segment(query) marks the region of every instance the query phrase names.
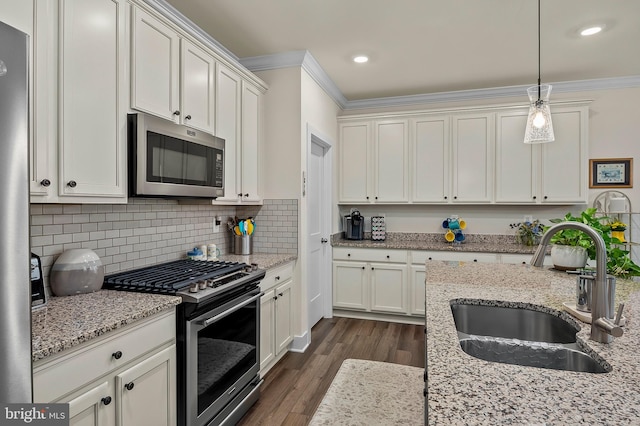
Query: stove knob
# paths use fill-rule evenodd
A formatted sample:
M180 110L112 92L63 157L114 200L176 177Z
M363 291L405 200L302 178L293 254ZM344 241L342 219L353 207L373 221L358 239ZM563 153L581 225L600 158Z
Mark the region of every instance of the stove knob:
M198 283L194 283L190 285L189 292L191 293L197 293L199 289Z

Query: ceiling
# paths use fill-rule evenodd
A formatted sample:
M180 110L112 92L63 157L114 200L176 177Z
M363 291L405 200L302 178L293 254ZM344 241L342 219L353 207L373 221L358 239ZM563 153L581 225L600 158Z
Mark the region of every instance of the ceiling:
M534 85L537 80L537 2L532 0L204 0L166 0L239 58L277 54L308 49L348 101L367 99L522 85ZM636 76L640 76L640 0L541 0L541 70L543 83ZM605 24L605 31L590 37L579 37L578 30L590 24ZM371 57L367 64L355 64L351 57L363 53Z

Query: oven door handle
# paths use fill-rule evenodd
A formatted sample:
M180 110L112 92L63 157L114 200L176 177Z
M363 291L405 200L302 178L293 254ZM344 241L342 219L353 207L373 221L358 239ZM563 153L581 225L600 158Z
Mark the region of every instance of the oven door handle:
M216 315L207 319L199 321L199 324L205 327L223 318L245 306L260 298L265 293L261 292L255 295L248 299Z

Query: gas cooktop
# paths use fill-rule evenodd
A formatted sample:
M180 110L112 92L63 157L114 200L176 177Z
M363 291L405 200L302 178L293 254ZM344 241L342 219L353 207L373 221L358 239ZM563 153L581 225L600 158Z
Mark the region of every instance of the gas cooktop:
M198 303L231 290L246 283L262 279L266 275L264 271L243 263L219 261L201 261L186 259L174 261L108 275L104 277L103 288L115 290L165 294L181 296L184 302Z

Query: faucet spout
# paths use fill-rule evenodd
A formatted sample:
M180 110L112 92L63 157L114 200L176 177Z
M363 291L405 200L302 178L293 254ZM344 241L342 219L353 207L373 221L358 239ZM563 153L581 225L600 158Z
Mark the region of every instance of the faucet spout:
M543 236L539 245L530 262L532 266L542 267L547 247L551 239L558 231L566 229L572 229L581 231L589 236L594 242L596 249L596 273L592 297L592 319L590 339L602 343L610 343L613 339L608 317L608 294L606 289L607 273L607 255L605 242L600 234L593 228L585 224L578 222L561 222L550 227ZM621 335L621 330L619 327L615 329L615 335Z

